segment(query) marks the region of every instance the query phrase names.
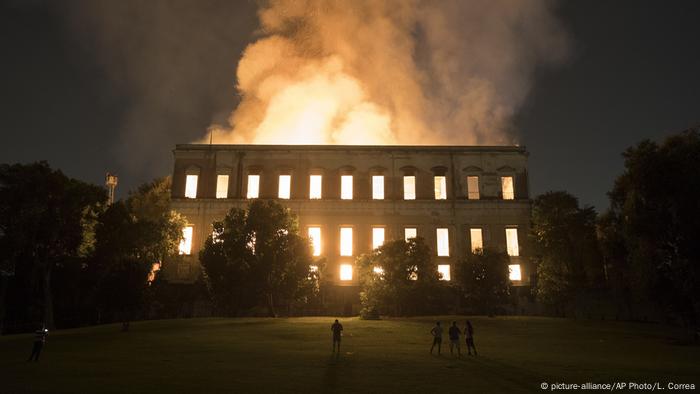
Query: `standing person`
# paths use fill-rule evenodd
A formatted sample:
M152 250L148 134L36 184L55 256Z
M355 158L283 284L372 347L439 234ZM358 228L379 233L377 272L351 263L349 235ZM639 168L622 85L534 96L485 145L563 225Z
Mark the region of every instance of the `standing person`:
M337 351L336 350L336 345L337 343L337 348L338 354L340 351L340 345L343 328L343 326L339 323L340 322L336 319L334 323L332 324L331 329L333 337L333 352Z
M27 361L34 361L38 362L40 354L46 341L46 337L48 336L48 330L44 327L35 331L34 342L31 355Z
M453 321L452 325L448 331L450 342L450 352L453 356L453 348L456 347L458 352L458 357L461 358L461 350L459 338L461 332L457 325L456 321Z
M441 325L440 321L436 322L436 326L433 327L430 332L433 336L433 343L431 347L430 353L432 354L435 346L436 344L438 347L438 355L442 354L441 353L441 349L442 335L443 330L441 326Z
M477 351L474 344L474 339L473 335L474 331L471 323L468 319L466 322L465 333L465 338L468 351L468 354L471 355L471 349L473 348L475 357L477 355Z

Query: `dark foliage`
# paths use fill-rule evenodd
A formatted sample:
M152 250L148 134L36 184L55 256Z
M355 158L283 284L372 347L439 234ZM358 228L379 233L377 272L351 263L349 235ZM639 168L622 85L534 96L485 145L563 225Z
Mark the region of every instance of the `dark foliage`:
M276 316L281 307L289 315L293 305L310 303L319 294L318 273L310 271L310 266L314 265L309 240L299 235L296 219L288 210L277 202L257 200L250 204L247 210L232 208L222 222L213 223L215 236L209 236L199 257L204 270L204 279L211 293L219 313L230 316L246 313L253 307L265 307L269 316Z
M505 253L485 248L477 253L469 253L456 267L456 274L453 280L458 287L464 299L464 308L471 313L494 315L500 309L509 302L510 289L509 270L509 258Z

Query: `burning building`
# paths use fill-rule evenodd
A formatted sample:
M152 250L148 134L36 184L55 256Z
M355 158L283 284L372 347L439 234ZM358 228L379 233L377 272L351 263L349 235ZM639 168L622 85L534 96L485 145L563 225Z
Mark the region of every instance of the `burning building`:
M187 219L180 248L181 262L166 269L165 274L173 280L194 281L200 273L198 254L208 236L212 234L212 223L222 219L232 207L244 208L253 199L275 199L291 209L298 217L301 232L312 240L313 255L326 257L327 268L323 279L331 283L341 303L357 297L358 283L354 262L356 256L370 251L387 240L422 237L432 249L443 280L451 280L455 266L467 252L487 247L505 251L510 257L510 279L515 286L529 285L533 269L522 256L527 252L522 248L529 228L530 210L527 170L527 150L516 146L370 146L348 145L218 145L185 144L176 146L172 190L172 207Z

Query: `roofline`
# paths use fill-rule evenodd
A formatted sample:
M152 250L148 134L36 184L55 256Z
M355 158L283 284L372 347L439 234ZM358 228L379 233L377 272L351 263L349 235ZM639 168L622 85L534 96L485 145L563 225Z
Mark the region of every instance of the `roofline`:
M499 152L510 152L527 153L526 146L495 145L491 146L483 145L452 145L448 146L444 145L293 145L239 144L176 144L175 151L202 150L234 150L265 151L278 150L289 151L310 150L333 151L363 151L367 150L372 151L382 150L389 151L448 151Z

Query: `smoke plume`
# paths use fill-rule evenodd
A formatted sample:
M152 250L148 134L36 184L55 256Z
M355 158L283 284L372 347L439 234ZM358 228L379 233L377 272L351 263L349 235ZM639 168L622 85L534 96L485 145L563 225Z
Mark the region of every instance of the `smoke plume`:
M526 99L537 66L557 64L566 57L567 39L548 1L524 0L421 1L417 0L272 0L259 5L259 38L247 46L237 68L237 86L241 100L225 124L211 126L215 143L310 144L464 144L468 145L511 144L518 141L509 121Z

